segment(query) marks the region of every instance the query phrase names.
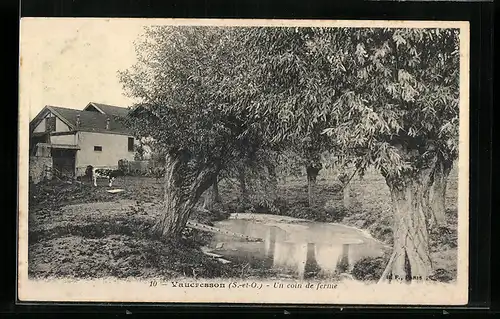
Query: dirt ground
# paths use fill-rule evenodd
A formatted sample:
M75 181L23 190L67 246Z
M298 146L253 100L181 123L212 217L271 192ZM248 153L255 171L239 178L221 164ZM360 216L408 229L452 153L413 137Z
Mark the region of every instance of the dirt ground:
M182 241L174 244L150 237L148 230L161 212L162 184L153 178L127 176L116 180L112 188L122 188L124 192L113 194L107 192L108 187L103 180L96 189L87 182L69 184L56 181L44 185L30 186L29 251L29 276L34 277L62 277L85 278L113 277L122 278L169 278L178 276L199 277L239 277L246 278L277 275L263 269L256 262L238 261L228 264L223 264L202 253L200 249L209 234L186 228ZM352 181L352 205L347 209L342 206L340 186L328 173L320 175L317 188L316 207L307 208L307 187L304 178L289 178L279 186L280 208L279 214L327 222L337 222L367 230L374 237L390 245L392 238L390 201L387 187L381 175L372 173ZM447 224L445 228L431 235L431 248L434 267L440 281L447 281L456 277L457 215L457 171L453 171L449 181L447 204ZM212 214L196 212L191 219L208 224L226 217L238 207L238 193L234 184L221 182L220 193L223 203ZM374 279L383 269L384 259L374 262L370 261L356 268L363 278Z
M62 277L85 278L113 277L124 278L168 278L176 276L202 277L209 278L214 277L235 276L234 265L226 266L204 255L200 250L198 241L202 240L203 235L187 229L184 240L174 244L151 237L148 232L159 212L161 206L158 200L161 195L161 185L151 178L128 177L116 180L116 188L125 189L123 193L113 194L107 192L108 186L99 184L96 189L87 183L62 184L57 182L30 188L29 251L29 276L34 277Z

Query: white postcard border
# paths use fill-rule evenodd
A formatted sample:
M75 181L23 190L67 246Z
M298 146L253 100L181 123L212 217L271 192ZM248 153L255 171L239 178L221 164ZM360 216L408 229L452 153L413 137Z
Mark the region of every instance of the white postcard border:
M173 280L177 282L224 284L224 288L197 287L193 288L173 288L171 281L151 287L154 277L146 281L120 281L115 279L85 280L28 280L28 195L29 103L22 93L30 89L26 79L28 70L22 66L23 47L22 42L26 27L32 25L40 24L42 33L44 27L84 20L83 18L22 18L20 30L19 143L18 156L19 162L18 179L18 297L20 301L141 302L225 303L251 303L264 304L271 303L322 304L390 304L413 305L464 305L468 302L469 210L469 63L469 23L465 21L392 21L370 20L292 20L232 19L172 19L84 18L96 23L116 23L126 25L132 23L154 25L207 25L230 26L361 27L406 28L460 28L460 121L458 209L458 257L457 280L456 284L430 283L394 284L367 284L349 281L338 282L336 287L322 289L306 288L307 281L302 282L303 288L272 288L275 282L257 281L263 288L229 288L230 282L242 282L238 280L195 280L191 278ZM251 284L252 280L243 281Z

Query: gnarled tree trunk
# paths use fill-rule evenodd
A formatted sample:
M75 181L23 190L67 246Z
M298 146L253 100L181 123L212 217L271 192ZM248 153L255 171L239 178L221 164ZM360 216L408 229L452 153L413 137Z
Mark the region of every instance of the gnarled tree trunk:
M215 179L211 187L207 190L205 195L204 197L204 201L203 205L204 209L209 210L209 211L213 210L215 203L219 203L220 199L218 189L218 184L217 179Z
M349 208L351 203L351 197L350 199L351 193L351 188L350 183L352 178L349 177L347 173L342 173L338 177L342 187L343 195L343 204L344 208Z
M394 223L393 227L394 239L394 243L393 254L385 272L382 279L388 279L408 281L411 280L426 280L432 271L432 266L428 242L428 229L426 221L425 210L426 197L429 190L429 186L428 179L430 175L428 171L423 171L414 176L402 181L397 181L392 179L386 178L387 185L389 186L394 209Z
M215 203L219 203L222 202L219 191L219 186L218 188L219 181L217 177L216 177L212 185L212 190L213 198Z
M152 230L155 235L174 239L179 237L188 220L193 209L201 196L201 194L209 188L217 174L216 168L211 167L193 168L188 165L189 159L186 155L180 154L166 155L164 186L164 209L163 214L154 226Z
M312 162L311 164L306 167L307 176L308 188L308 203L309 207L313 207L315 203L315 198L317 179L318 174L322 167L322 164L318 162Z
M213 193L213 189L211 186L206 192L205 196L204 197L203 208L209 211L213 210L215 202L214 199Z
M431 225L439 226L443 226L445 224L446 202L446 195L447 181L452 167L452 163L443 160L439 160L436 164L433 174L433 181L432 186L430 191L429 202L429 209L430 213Z

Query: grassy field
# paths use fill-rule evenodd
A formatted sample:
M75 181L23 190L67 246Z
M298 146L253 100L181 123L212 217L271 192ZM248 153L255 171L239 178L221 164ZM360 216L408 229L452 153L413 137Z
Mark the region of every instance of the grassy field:
M274 275L264 271L257 265L250 265L245 261L222 264L203 254L199 248L205 242L207 234L186 228L182 242L173 244L150 237L148 230L161 212L162 184L151 178L141 177L125 177L115 181L115 187L126 189L123 193L113 194L107 193L104 180L97 189L85 183L68 184L57 181L45 185L30 186L29 252L29 276L34 277L61 277L94 278L99 277L170 278L176 276L199 277L256 277ZM336 222L364 229L383 242L390 244L392 239L390 201L387 187L382 177L374 172L368 172L363 179L355 178L352 182L353 203L349 209L343 208L340 189L332 174L325 171L319 176L317 190L316 207L307 208L307 187L304 178L289 178L279 185L280 209L279 214L327 222ZM457 213L457 177L455 169L450 176L447 203L447 224L444 232L431 234L431 247L434 266L440 275L439 279L445 281L456 277ZM238 205L238 192L234 183L221 182L220 193L223 203L214 213L194 213L193 219L207 224L227 217ZM386 260L381 259L358 267L362 272L371 272L367 278L374 278L380 273Z

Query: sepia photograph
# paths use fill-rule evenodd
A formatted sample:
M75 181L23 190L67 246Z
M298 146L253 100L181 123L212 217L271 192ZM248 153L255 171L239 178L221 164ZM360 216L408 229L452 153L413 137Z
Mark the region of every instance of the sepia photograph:
M279 20L64 18L22 18L20 28L19 119L18 297L20 301L295 304L357 304L466 305L468 300L469 88L469 23L457 21Z

